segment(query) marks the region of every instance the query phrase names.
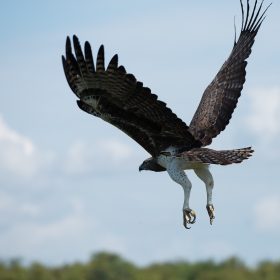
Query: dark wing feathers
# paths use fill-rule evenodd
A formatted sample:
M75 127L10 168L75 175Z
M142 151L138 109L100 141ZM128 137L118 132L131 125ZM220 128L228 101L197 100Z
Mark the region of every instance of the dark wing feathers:
M85 60L88 70L92 73L96 72L95 71L95 68L92 52L90 45L88 41L85 42L84 50L85 56Z
M126 133L126 134L132 138L145 149L149 152L154 145L155 145L154 140L155 139L145 132L147 130L160 131L159 127L143 120L139 121L133 114L128 114L120 109L117 109L113 106L109 104L106 104L107 114L111 115L110 116L110 123ZM97 113L93 108L93 107L89 105L82 101L78 100L77 103L80 109L88 113L98 117L102 117L102 115ZM130 122L126 122L126 117L130 117Z
M118 67L118 56L116 53L112 58L108 65L107 70L110 75L110 71L113 75L114 71L115 73Z
M95 68L90 44L85 42L84 55L77 37L73 35L73 42L75 57L73 54L70 39L66 39L66 58L62 58L64 70L66 77L70 87L80 100L78 100L78 105L81 109L110 123L120 129L132 138L148 151L151 155L155 156L170 145L175 146L184 147L188 149L201 146L201 143L195 139L189 131L188 126L169 109L164 102L158 100L157 96L154 94L131 74L127 74L124 66L118 66L118 56L114 54L105 71L104 54L104 46L99 47Z
M97 67L96 72L100 72L105 71L105 66L104 51L104 47L105 46L101 45L98 51L97 58L97 64L96 62Z
M191 162L197 163L216 164L222 165L226 165L234 163L239 163L246 159L247 159L251 156L254 151L250 148L252 147L248 147L246 148L230 150L221 150L219 151L206 148L195 148L189 151L187 151L180 153L176 155L177 158L181 158Z
M123 74L126 74L126 69L125 71L124 65L123 67L122 65L118 67L118 71Z
M110 123L120 129L136 141L152 155L156 156L163 150L170 146L179 147L182 151L211 144L213 138L223 131L230 120L245 82L247 59L251 52L255 37L265 17L265 13L270 5L262 12L263 0L258 8L256 0L252 12L250 12L249 0L247 0L246 16L244 10L242 0L240 0L242 13L242 21L241 32L237 41L235 37L234 46L230 55L214 79L206 89L189 127L180 119L154 94L131 74L127 73L123 66L118 66L118 56L114 55L105 70L104 48L101 44L97 54L96 65L94 61L91 48L89 43L85 41L84 54L77 37L73 35L74 56L72 49L70 38L66 38L66 55L62 57L63 67L69 86L79 99L77 103L81 109Z
M233 112L236 106L244 84L246 73L245 69L247 64L246 60L249 56L254 42L255 37L265 17L265 13L270 5L261 13L263 2L263 0L257 9L257 0L255 2L251 16L250 11L249 0L247 0L247 5L246 16L244 13L244 9L242 1L240 0L242 13L242 24L240 36L237 41L235 40L233 49L229 57L223 65L214 79L206 89L190 124L190 130L196 139L200 140L204 146L208 145L212 142L212 138L216 137L221 131L223 131L230 120Z

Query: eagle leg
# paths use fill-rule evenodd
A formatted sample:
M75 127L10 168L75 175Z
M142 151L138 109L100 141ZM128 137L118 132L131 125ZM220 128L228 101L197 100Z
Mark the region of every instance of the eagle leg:
M176 161L172 161L167 165L166 169L168 173L172 180L181 185L184 191L184 195L183 214L183 224L185 228L189 229L188 224L194 224L196 220L196 216L195 211L191 210L189 206L190 193L191 191L192 185L188 178L186 174L176 163Z
M214 207L212 201L212 193L214 185L214 183L212 175L209 170L208 165L206 165L199 168L194 169L195 172L198 177L205 183L207 195L207 204L206 208L210 219L211 226L215 217L214 212Z
M188 227L188 224L194 224L196 220L196 215L195 211L192 211L194 210L187 208L189 209L183 209L183 224L186 229L190 229L190 227Z

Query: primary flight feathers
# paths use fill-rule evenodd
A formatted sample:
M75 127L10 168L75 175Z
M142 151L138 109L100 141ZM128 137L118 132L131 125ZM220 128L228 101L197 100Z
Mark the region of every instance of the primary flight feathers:
M250 55L254 40L263 21L265 13L271 4L270 4L260 16L260 12L263 4L263 0L262 2L257 11L256 12L257 2L256 0L255 3L250 19L249 20L250 9L249 2L247 2L247 7L246 20L244 17L244 11L242 1L240 1L242 10L242 24L240 36L237 41L235 40L233 49L228 59L227 59L214 79L206 89L195 114L190 124L190 130L194 136L202 142L203 146L209 145L214 137L215 137L222 131L223 131L230 120L239 98L245 81L247 60L246 60Z
M72 51L70 37L66 41L66 57L62 57L65 74L70 87L79 99L78 104L81 109L93 115L97 116L119 128L137 142L154 157L169 146L180 147L184 150L209 145L212 141L227 125L237 104L245 80L247 59L249 57L254 40L264 18L265 11L260 15L262 5L256 10L257 0L249 19L249 5L247 9L246 19L242 4L242 26L240 35L234 46L230 55L214 79L205 91L189 127L179 118L154 94L131 74L128 74L123 66L118 66L118 56L114 55L106 69L104 61L104 49L103 45L99 48L95 66L90 44L86 41L83 52L77 37L73 36L74 55Z
M79 99L78 104L81 109L89 113L99 117L119 128L131 137L148 151L151 155L156 156L161 151L167 148L170 144L176 146L183 146L187 149L201 146L200 141L197 141L190 132L188 126L171 111L164 102L160 101L156 95L151 93L151 90L135 79L132 74L127 74L123 66L118 66L118 58L116 54L112 59L105 70L104 61L104 49L102 45L99 49L95 67L90 46L88 42L85 43L85 49L83 53L77 37L74 34L73 39L75 55L73 55L69 36L66 42L66 58L62 57L65 74L70 87Z

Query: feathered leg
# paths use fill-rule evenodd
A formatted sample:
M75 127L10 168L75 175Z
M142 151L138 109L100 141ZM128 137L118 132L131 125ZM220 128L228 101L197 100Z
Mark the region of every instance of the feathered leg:
M185 227L185 228L189 229L188 224L192 224L195 223L196 217L196 215L194 211L189 207L189 201L192 185L190 181L184 171L180 169L175 165L171 164L167 167L167 171L172 180L179 184L183 187L184 193L183 215L183 223Z
M212 193L214 185L214 183L212 175L209 170L208 166L204 166L206 167L203 167L195 169L194 170L197 176L205 183L207 195L207 203L206 207L210 220L210 221L211 226L215 217L214 214L214 207L212 201Z

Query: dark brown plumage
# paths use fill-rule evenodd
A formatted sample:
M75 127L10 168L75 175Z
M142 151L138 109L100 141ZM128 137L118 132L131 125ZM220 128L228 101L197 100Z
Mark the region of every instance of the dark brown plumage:
M201 146L200 141L195 140L189 131L188 126L169 109L164 102L160 101L155 94L152 94L150 89L146 87L140 82L138 82L132 74L127 74L123 66L118 66L118 56L116 55L112 58L106 70L104 64L104 48L102 45L98 52L96 66L96 71L94 65L90 45L86 41L85 48L85 58L84 56L77 37L73 36L74 49L76 58L72 53L71 43L69 37L66 39L66 57L62 57L65 74L70 87L80 100L78 100L78 104L81 109L89 113L99 117L114 125L130 136L149 152L151 155L156 156L161 151L172 145L177 146L182 146L188 149Z
M64 70L69 86L79 99L77 102L80 109L104 120L120 129L136 141L154 157L158 155L170 146L178 148L178 152L182 152L208 145L227 125L237 104L245 79L247 61L256 35L264 19L267 8L261 13L263 1L257 9L257 0L251 13L248 0L246 15L241 0L242 14L242 24L240 36L237 41L235 40L232 52L214 79L207 88L195 113L189 127L179 118L154 94L131 74L128 74L123 66L118 66L118 56L114 55L106 69L104 61L104 49L103 45L99 48L95 65L90 45L87 41L83 52L77 37L73 36L74 56L72 49L70 38L66 39L66 57L62 56Z
M230 120L233 112L236 107L239 98L245 81L246 71L247 59L251 53L252 46L253 46L255 37L265 17L265 13L270 5L265 10L260 16L263 0L262 2L257 11L256 12L257 2L256 0L251 16L250 15L250 10L249 1L247 1L247 7L246 20L244 17L244 8L241 0L240 0L242 11L242 24L241 31L238 41L235 40L233 49L229 57L225 62L214 79L206 89L190 124L190 130L195 137L195 138L200 140L204 146L211 144L213 138L223 131Z
M227 165L235 163L240 163L244 160L249 158L252 154L254 151L250 148L252 147L249 147L245 148L230 150L223 150L217 151L212 149L204 148L195 148L191 150L183 152L175 156L178 158L180 158L193 163L201 163L212 164Z

